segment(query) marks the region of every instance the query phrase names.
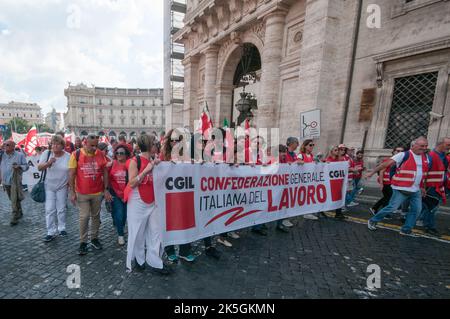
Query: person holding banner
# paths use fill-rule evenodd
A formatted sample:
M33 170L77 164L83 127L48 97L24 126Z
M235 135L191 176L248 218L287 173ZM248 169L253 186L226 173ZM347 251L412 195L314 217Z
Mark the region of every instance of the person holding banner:
M51 140L52 149L42 153L39 162L38 171L46 171L45 183L45 207L46 217L47 235L43 241L49 242L56 238L58 234L61 236L67 236L66 227L66 209L68 192L69 169L68 165L71 155L64 151L66 143L60 135L54 135Z
M301 147L300 148L300 152L297 156L299 161L303 164L308 163L314 163L314 159L313 150L315 145L313 140L312 139L308 139L303 142ZM307 214L302 216L305 219L313 220L317 220L319 219L316 215L312 214Z
M168 275L172 272L164 265L162 258L162 226L159 213L156 208L152 172L155 166L160 162L159 159L152 160L151 150L155 141L154 137L145 134L137 137L137 143L141 152L138 156L130 160L128 172L129 176L129 182L124 193L124 198L127 202L128 224L128 239L126 268L131 271L132 267L132 262L135 258L137 269L142 270L145 268L145 261L149 264L153 271L161 275Z
M127 215L127 205L124 199L124 193L127 182L127 169L126 165L127 161L131 156L129 149L125 145L117 144L114 150L114 159L110 168L109 169L109 180L110 184L109 189L113 198L112 205L112 216L118 235L118 243L121 247L125 244L124 235L124 231Z
M28 170L28 165L24 153L20 151L15 151L15 143L11 140L9 140L4 143L5 150L2 156L0 167L0 173L3 186L11 202L12 208L12 217L10 223L11 227L18 224L19 219L23 217L23 213L21 203L24 197L22 189L22 173Z
M326 159L326 163L330 163L343 161L347 161L348 160L344 157L345 153L343 153L340 149L341 144L340 146L331 146L330 150ZM345 219L345 215L342 212L342 208L339 208L335 210L335 218L341 220Z
M161 161L170 161L174 163L178 162L182 162L183 158L183 148L179 146L183 140L183 136L173 129L168 132L166 137L164 141L163 151L161 153ZM175 246L171 245L165 248L166 253L170 262L178 262L178 257L184 260L188 262L194 262L196 257L192 254L191 243L179 245L179 253L177 257L175 250Z

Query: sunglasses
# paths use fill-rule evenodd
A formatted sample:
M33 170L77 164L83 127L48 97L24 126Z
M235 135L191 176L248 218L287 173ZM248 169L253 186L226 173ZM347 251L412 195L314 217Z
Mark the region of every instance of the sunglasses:
M120 151L114 153L117 155L126 155L126 152Z
M307 146L313 147L316 145L314 144L310 144Z

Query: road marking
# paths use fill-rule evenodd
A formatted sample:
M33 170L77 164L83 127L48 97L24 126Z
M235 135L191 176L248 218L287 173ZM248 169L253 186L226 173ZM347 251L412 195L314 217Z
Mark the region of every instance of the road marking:
M418 236L424 238L431 239L437 241L446 243L450 244L450 236L448 235L442 235L439 237L440 238L427 235L424 231L416 229L412 229L413 233ZM381 223L381 222L377 224L377 228L384 229L400 231L401 227L401 226L385 223ZM354 222L355 223L367 225L368 219L353 217L346 215L346 221ZM334 213L330 212L326 212L327 217L334 217Z

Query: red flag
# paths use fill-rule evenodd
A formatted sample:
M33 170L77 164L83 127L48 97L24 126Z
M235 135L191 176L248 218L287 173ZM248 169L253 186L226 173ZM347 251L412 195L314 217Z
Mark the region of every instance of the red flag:
M213 127L213 126L209 112L207 104L207 102L200 116L200 119L199 124L195 132L202 133L205 137Z
M37 130L35 126L33 126L29 131L25 139L25 141L24 145L25 145L24 149L25 153L29 156L32 156L36 154L35 149L39 144L38 142L37 135Z

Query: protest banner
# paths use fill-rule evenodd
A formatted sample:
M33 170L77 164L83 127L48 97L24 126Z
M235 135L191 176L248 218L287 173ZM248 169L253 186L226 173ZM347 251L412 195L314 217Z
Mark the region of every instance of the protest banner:
M337 209L344 206L348 179L348 162L296 165L286 164L254 167L248 166L233 167L225 164L177 164L164 162L158 165L154 171L155 199L163 230L163 246L187 243L210 236L290 217Z
M40 156L36 155L34 156L27 156L26 160L29 166L29 169L25 172L23 173L22 182L25 185L27 185L30 191L32 187L39 182L41 173L39 172L37 167Z

